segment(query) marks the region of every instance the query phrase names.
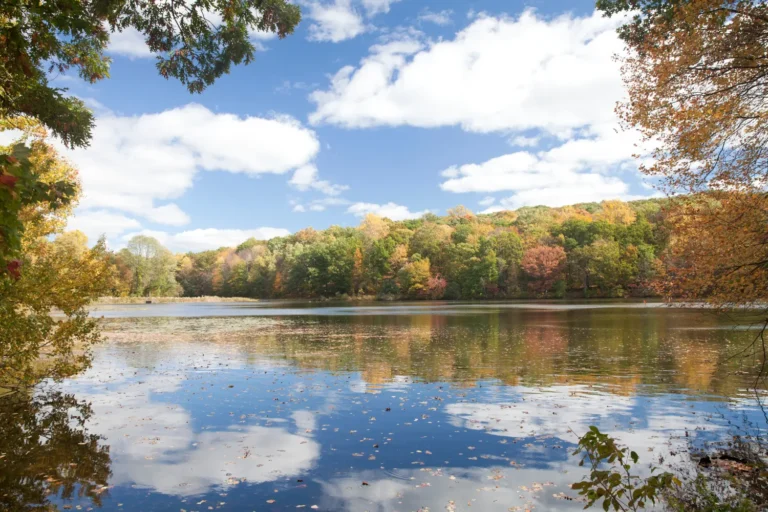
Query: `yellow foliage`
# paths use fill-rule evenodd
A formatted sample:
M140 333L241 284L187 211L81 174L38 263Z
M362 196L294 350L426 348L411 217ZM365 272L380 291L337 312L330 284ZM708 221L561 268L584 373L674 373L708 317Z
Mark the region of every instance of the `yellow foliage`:
M390 228L388 223L382 218L372 213L368 213L360 224L359 228L367 238L375 241L384 238L389 234Z
M25 229L22 242L23 252L20 277L16 279L7 275L0 277L0 387L8 389L32 384L42 377L60 378L73 374L89 362L88 347L99 339L96 322L89 317L85 308L89 302L107 291L114 274L103 242L98 243L93 249L87 249L85 236L78 232L60 235L53 243L48 238L61 232L74 205L52 211L39 205L26 208L21 214ZM77 172L56 154L55 150L40 137L30 141L34 168L43 183L65 179L76 182ZM35 125L28 122L29 131L34 131Z
M601 209L598 213L594 215L594 220L601 220L618 225L627 225L631 224L635 221L636 215L628 204L618 200L608 200L601 203Z
M640 167L645 174L661 178L669 193L704 193L678 202L671 217L676 240L670 251L676 266L668 272L664 289L671 294L697 299L706 296L721 306L753 303L767 296L765 233L767 214L765 188L768 178L765 162L765 142L768 137L768 104L764 100L768 85L765 70L767 65L768 7L767 3L742 0L693 0L671 4L661 13L649 17L639 26L630 25L629 50L623 60L622 72L629 95L628 101L618 107L618 111L625 124L640 131L654 149Z

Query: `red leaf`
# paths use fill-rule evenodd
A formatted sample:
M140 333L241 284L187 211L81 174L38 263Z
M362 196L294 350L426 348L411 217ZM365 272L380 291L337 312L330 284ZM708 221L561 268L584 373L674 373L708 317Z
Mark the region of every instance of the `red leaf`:
M15 187L16 182L18 181L18 177L12 175L2 174L4 175L0 175L0 184L5 186L9 188L10 189L14 189Z
M18 260L11 260L7 265L7 270L10 275L15 279L19 279L21 275L21 262Z

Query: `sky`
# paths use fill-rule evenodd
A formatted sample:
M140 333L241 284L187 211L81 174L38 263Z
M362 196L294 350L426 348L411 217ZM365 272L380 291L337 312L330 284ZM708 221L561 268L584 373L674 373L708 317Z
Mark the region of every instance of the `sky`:
M111 248L121 248L136 233L151 234L177 253L236 245L252 236L261 239L285 235L307 227L355 226L369 211L398 221L431 213L442 214L459 203L479 213L532 205L557 206L579 202L648 197L654 193L636 170L637 133L621 129L613 108L625 95L615 55L623 50L614 30L618 22L594 12L594 1L559 1L299 0L304 18L294 34L282 40L259 33L251 35L259 50L252 65L235 67L201 94L191 95L181 83L158 76L153 57L137 32L114 33L108 52L113 59L111 78L92 85L70 76L57 76L52 83L85 100L96 112L96 125L89 148L63 151L80 171L84 194L67 228L83 230L92 242L104 233Z

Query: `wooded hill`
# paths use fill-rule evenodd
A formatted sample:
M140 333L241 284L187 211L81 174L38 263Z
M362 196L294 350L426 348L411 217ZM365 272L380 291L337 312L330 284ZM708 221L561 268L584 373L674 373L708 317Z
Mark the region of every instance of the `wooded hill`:
M579 296L584 297L617 297L654 295L654 281L665 273L665 252L668 241L662 198L628 202L608 201L553 208L541 206L478 215L461 206L449 210L447 216L426 215L418 219L395 222L369 213L357 228L333 226L320 232L309 227L290 236L261 241L250 239L235 247L173 256L153 239L139 236L113 258L121 276L115 286L114 294L199 296L206 295L263 298L307 298L361 296L421 299L481 299Z

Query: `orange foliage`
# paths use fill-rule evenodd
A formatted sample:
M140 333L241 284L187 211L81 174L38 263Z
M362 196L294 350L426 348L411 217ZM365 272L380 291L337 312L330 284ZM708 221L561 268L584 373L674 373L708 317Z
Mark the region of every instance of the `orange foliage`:
M521 266L531 279L529 283L529 288L534 292L538 294L545 294L552 289L555 282L562 279L566 261L566 254L563 248L559 246L550 247L546 246L538 246L526 251L522 260Z
M740 304L754 304L762 302L768 288L768 200L764 193L742 194L720 192L678 201L669 218L674 234L668 251L667 278L662 283L662 291L665 295L694 300L707 296L711 302L724 307Z
M624 28L629 51L624 59L622 70L630 99L617 109L625 124L640 131L654 149L641 166L642 172L662 179L669 193L696 193L694 198L680 201L673 211L672 222L675 238L670 254L674 267L669 270L664 287L666 294L694 299L706 297L719 306L753 303L768 295L766 268L768 264L765 185L768 181L768 161L764 145L768 137L768 75L764 72L768 65L768 4L744 0L691 0L667 5L661 10L646 17L642 24L631 24Z

